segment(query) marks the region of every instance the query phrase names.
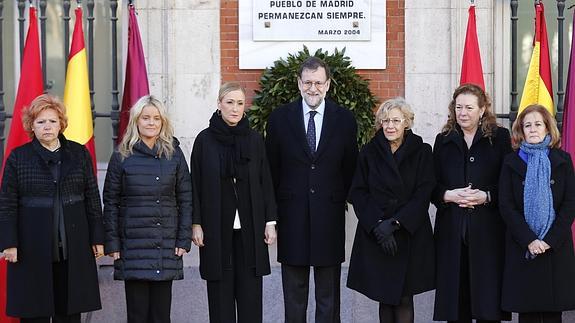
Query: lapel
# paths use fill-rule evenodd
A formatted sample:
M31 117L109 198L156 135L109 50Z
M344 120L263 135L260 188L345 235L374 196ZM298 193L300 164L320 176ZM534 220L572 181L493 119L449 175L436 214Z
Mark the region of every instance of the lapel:
M386 178L386 181L391 189L391 192L401 199L403 199L404 193L404 185L401 173L399 169L399 162L395 158L388 141L385 137L383 130L379 129L374 137L375 149L381 162L377 167L380 169L379 174L382 178ZM396 154L400 151L398 150ZM386 170L381 168L386 168Z
M322 129L320 136L319 144L315 155L315 159L319 159L319 158L329 145L329 143L333 136L333 132L336 128L338 116L337 109L334 104L334 103L329 100L325 99L325 109L323 118Z
M62 135L61 135L59 139L60 139L62 149L61 154L62 162L60 172L60 181L69 173L75 163L78 162L78 159L74 160L71 155L70 147L69 143L66 138Z
M290 110L288 114L287 113L289 126L293 133L296 143L298 143L308 157L309 159L313 159L311 152L307 143L304 123L303 114L302 98L301 97L288 107Z
M527 165L521 158L518 154L518 151L514 151L512 154L512 158L510 158L508 163L509 163L510 168L516 173L523 178L525 177L527 169Z
M454 129L445 136L443 138L443 143L446 144L453 142L462 154L465 150L465 149L463 145L465 145L463 138L459 133L459 132Z
M559 150L551 148L549 153L549 157L551 165L552 174L554 173L554 169L567 162L567 160L561 155Z

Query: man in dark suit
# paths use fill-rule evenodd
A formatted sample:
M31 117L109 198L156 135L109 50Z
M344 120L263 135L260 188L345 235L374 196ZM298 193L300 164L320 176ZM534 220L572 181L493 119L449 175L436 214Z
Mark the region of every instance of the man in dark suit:
M357 125L353 115L350 111L325 98L330 86L329 68L320 58L310 57L299 67L298 86L302 97L273 111L268 120L266 144L278 206L278 260L282 265L282 279L286 322L306 322L310 266L314 267L315 294L316 304L315 323L340 322L340 282L341 264L344 260L345 244L345 211L346 199L355 167L358 149L356 141Z

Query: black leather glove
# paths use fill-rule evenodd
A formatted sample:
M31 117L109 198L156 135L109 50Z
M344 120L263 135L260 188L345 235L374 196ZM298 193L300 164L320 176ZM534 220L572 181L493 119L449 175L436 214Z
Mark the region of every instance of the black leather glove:
M393 234L391 234L388 238L383 241L380 245L383 251L386 255L393 256L397 253L398 249L396 241Z
M372 231L376 239L377 243L381 245L381 244L399 228L398 223L394 218L392 218L384 220L377 225Z

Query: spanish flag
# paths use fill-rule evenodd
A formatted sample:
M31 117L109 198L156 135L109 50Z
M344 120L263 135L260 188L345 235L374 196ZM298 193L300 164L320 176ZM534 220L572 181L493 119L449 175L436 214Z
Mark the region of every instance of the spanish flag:
M535 36L532 56L519 108L519 113L526 107L532 104L539 104L545 106L554 116L553 92L552 88L551 69L549 50L546 26L544 14L544 7L542 2L538 2L535 6L536 15L535 24Z
M76 20L71 45L68 62L64 93L64 103L67 110L68 122L68 126L64 133L67 139L77 142L86 146L91 155L95 174L97 174L94 139L93 122L91 110L87 61L87 57L82 26L82 11L79 6L75 11Z

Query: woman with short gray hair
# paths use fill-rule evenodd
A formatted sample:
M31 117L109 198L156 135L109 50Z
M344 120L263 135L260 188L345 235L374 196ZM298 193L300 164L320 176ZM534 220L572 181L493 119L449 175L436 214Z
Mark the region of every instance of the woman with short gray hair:
M357 168L351 187L349 196L359 221L356 231L350 263L347 286L378 302L380 322L414 323L413 295L434 289L434 253L432 229L428 213L428 209L431 193L435 185L431 146L423 142L422 138L411 131L414 119L414 112L403 98L389 99L381 105L376 114L376 133L370 142L364 147L359 156Z

